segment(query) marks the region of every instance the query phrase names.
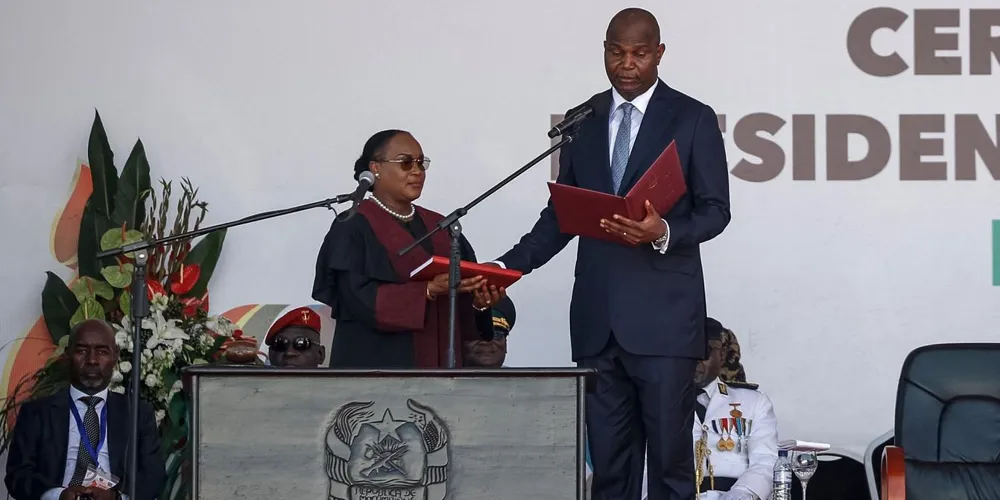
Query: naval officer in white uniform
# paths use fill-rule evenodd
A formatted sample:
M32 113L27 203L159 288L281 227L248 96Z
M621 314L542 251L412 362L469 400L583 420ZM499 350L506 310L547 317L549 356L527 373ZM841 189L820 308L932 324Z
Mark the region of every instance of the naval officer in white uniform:
M773 466L777 458L777 423L771 400L753 384L746 383L742 366L739 361L739 347L734 334L712 318L706 320L706 335L709 345L709 357L698 364L694 376L695 386L700 389L697 393L696 415L693 431L696 461L697 477L702 478L699 500L767 500L771 495Z
M694 383L698 388L695 420L693 430L696 459L700 441L710 453L702 458L701 473L695 475L704 478L701 484L698 500L768 500L771 494L773 466L777 458L777 423L771 402L768 397L757 389L757 385L747 383L744 369L740 361L740 347L734 334L712 318L706 318L706 335L710 351L708 359L699 362L694 375ZM740 412L740 422L735 431L730 429L734 409ZM646 479L644 474L642 500L658 500L647 496ZM712 465L712 476L708 475L708 462ZM721 427L723 418L727 421L725 430ZM733 450L729 449L729 437L733 442Z

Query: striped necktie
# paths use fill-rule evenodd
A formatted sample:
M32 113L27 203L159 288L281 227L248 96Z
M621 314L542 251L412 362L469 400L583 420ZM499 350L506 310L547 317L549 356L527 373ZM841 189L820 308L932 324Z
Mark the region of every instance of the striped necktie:
M76 464L69 486L80 486L89 467L98 468L98 464L91 457L83 440L88 440L91 445L91 448L98 452L97 448L100 438L100 423L96 409L96 405L102 401L102 398L95 396L85 396L78 399L87 405L87 409L83 420L85 429L79 429L81 437L81 441L78 448Z
M614 192L618 193L627 166L630 152L631 132L631 118L634 107L631 103L625 102L618 107L623 111L623 116L617 132L614 144L611 165L611 169Z

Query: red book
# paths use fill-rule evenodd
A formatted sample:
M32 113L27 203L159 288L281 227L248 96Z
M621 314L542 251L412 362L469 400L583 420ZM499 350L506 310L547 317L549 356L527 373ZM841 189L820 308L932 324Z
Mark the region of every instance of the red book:
M601 192L549 182L550 194L561 232L569 234L626 244L626 240L618 236L607 233L600 225L601 219L612 220L615 214L637 221L645 218L645 201L649 200L657 213L662 215L667 213L685 193L687 189L676 148L675 142L671 142L627 194L623 197Z
M460 261L460 274L462 279L478 276L483 276L490 285L506 288L519 280L522 275L521 271L505 269L491 265L482 264L466 261ZM434 256L412 271L410 275L410 281L429 281L439 274L448 274L449 264L449 259L445 257Z

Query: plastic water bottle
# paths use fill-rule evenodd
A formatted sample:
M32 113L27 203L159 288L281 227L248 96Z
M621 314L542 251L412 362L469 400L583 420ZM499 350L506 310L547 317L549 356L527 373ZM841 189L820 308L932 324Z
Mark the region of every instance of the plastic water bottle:
M773 469L773 481L772 500L791 500L792 483L793 471L789 456L788 450L779 450L778 457Z

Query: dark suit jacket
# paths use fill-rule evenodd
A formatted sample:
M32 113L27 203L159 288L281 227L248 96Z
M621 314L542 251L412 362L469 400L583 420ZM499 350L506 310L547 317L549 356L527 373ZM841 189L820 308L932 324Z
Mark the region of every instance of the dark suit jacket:
M50 396L23 404L17 416L7 459L5 483L10 494L15 500L38 500L47 490L62 486L67 458L70 411L70 397L67 389ZM165 464L160 448L159 436L152 407L144 401L140 408L138 462L137 500L152 500L160 494L166 482ZM110 391L107 403L107 442L111 472L120 479L118 487L126 492L126 447L128 439L128 397Z
M633 354L701 358L707 354L704 336L705 294L699 244L718 236L730 222L728 168L722 135L714 109L659 82L646 109L618 194L625 195L669 143L675 140L689 190L667 214L662 214L670 229L668 252L661 254L648 244L633 247L585 238L580 238L570 316L572 353L574 360L596 355L606 346L612 331L620 346ZM612 97L610 89L593 97L595 114L581 122L578 139L561 150L558 183L611 193L609 118ZM507 267L527 273L545 264L568 244L572 236L560 233L551 200L534 226L511 250L498 259Z

